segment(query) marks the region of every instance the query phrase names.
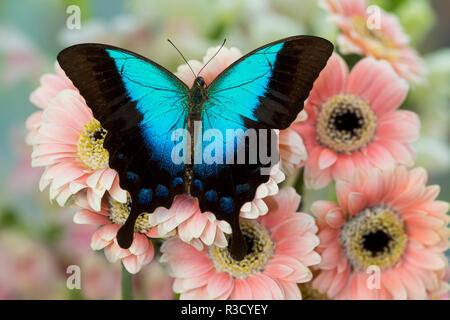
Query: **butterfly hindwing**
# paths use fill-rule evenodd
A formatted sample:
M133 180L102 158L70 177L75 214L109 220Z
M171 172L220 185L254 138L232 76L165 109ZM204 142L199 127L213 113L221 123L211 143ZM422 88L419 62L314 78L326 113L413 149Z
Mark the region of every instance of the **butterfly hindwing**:
M119 173L121 187L129 192L132 200L132 216L121 230L118 239L122 247L127 247L131 244L135 220L141 212L153 212L157 206L170 206L175 195L186 191L184 171L184 163L175 164L170 156L176 142L172 140L172 133L177 129L187 129L188 108L186 104L188 88L168 71L139 55L114 47L97 44L82 44L67 48L58 55L58 62L85 99L87 104L92 110L95 118L99 120L103 128L107 131L104 146L108 151L110 167Z

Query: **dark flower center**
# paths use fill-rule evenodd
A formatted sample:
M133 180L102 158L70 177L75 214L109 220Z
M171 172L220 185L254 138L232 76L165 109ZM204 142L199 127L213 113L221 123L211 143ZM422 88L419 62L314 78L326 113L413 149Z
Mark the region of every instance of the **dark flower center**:
M102 127L101 129L96 130L93 135L93 139L97 140L101 140L104 139L104 138L106 134L106 129L105 131Z
M342 132L343 131L350 132L352 137L356 136L355 129L361 129L364 121L361 117L359 110L346 110L343 112L334 112L335 115L331 117L330 121L330 125L334 127L337 130Z
M377 230L376 232L369 233L363 236L363 248L371 253L374 258L376 255L385 251L385 247L389 252L389 244L392 239L388 234L381 230Z
M392 266L399 262L405 250L407 242L407 236L404 227L403 221L396 211L389 207L384 205L380 205L371 208L367 208L363 210L358 214L349 219L341 229L340 239L344 252L353 268L357 270L364 270L373 265L383 268L387 268Z
M338 94L328 99L320 108L316 123L317 138L319 143L337 152L350 152L358 150L370 143L375 134L376 124L376 116L371 108L365 100L358 96L349 94Z

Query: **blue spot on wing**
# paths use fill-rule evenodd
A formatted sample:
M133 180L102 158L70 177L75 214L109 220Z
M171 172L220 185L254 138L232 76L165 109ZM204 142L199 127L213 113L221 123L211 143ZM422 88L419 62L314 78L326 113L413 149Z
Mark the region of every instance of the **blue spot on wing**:
M237 185L236 189L236 193L239 194L245 193L245 192L249 191L250 187L248 183L244 184L241 184Z
M138 200L141 205L146 205L150 203L152 201L153 193L151 189L141 189L138 196Z
M232 214L234 211L234 202L232 198L230 197L223 197L220 199L220 203L219 205L221 210L224 212L228 214Z
M183 184L183 179L181 177L177 177L173 179L172 184L173 188L175 188Z
M218 200L218 196L216 191L214 190L210 190L205 193L205 199L209 202L217 202Z
M167 197L169 194L168 188L166 186L159 184L156 188L155 193L157 197Z
M200 193L203 189L203 184L200 180L196 179L193 182L193 187L199 191Z
M128 171L127 174L127 179L134 183L137 182L139 177L138 176L138 175L130 171Z

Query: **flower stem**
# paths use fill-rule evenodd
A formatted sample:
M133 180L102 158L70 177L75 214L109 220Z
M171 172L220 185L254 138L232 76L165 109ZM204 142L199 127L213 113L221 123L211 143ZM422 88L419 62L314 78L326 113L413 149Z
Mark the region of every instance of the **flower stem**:
M304 187L304 169L303 167L299 170L298 175L293 187L294 187L297 192L302 198L299 206L298 211L301 211L303 205Z
M133 300L133 275L127 271L123 265L122 263L121 276L121 294L122 300Z

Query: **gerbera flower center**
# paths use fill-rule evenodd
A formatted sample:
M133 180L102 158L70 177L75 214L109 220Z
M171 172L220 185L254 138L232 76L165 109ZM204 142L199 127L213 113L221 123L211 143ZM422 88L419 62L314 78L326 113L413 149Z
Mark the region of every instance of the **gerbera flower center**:
M82 163L88 167L92 170L96 170L103 169L108 167L109 159L109 153L103 146L104 141L107 131L101 127L100 122L95 119L85 125L81 134L78 141L77 148L77 153Z
M376 116L366 101L358 96L350 94L338 94L327 100L320 108L316 124L317 138L319 143L337 152L350 152L355 151L368 144L374 137L376 126Z
M378 47L380 50L384 48L385 51L386 48L395 47L395 45L391 39L381 30L375 26L370 29L367 22L367 18L355 16L352 20L353 20L353 27L356 32L362 37L360 38L368 39L372 41L372 46Z
M382 269L390 267L399 262L405 250L407 239L403 221L395 211L389 207L385 206L378 206L371 208L366 208L356 216L348 221L342 228L340 238L344 251L354 269L359 270L366 270L369 266L376 265Z
M130 213L131 209L131 202L129 198L126 203L122 203L115 200L109 197L109 203L110 207L109 211L110 213L109 218L111 222L115 224L119 224L123 225L126 221ZM136 221L134 228L134 232L145 234L150 230L151 226L149 220L149 216L150 214L145 212L145 213L140 214Z
M275 246L269 232L266 227L257 221L245 220L241 220L241 229L247 243L247 254L241 261L237 261L232 258L228 248L220 248L216 246L211 246L208 251L208 254L218 272L225 271L235 278L246 278L251 275L261 272L267 264L273 255Z
M299 286L302 296L302 300L329 300L327 296L312 287L311 282L307 283L303 283L297 285Z

